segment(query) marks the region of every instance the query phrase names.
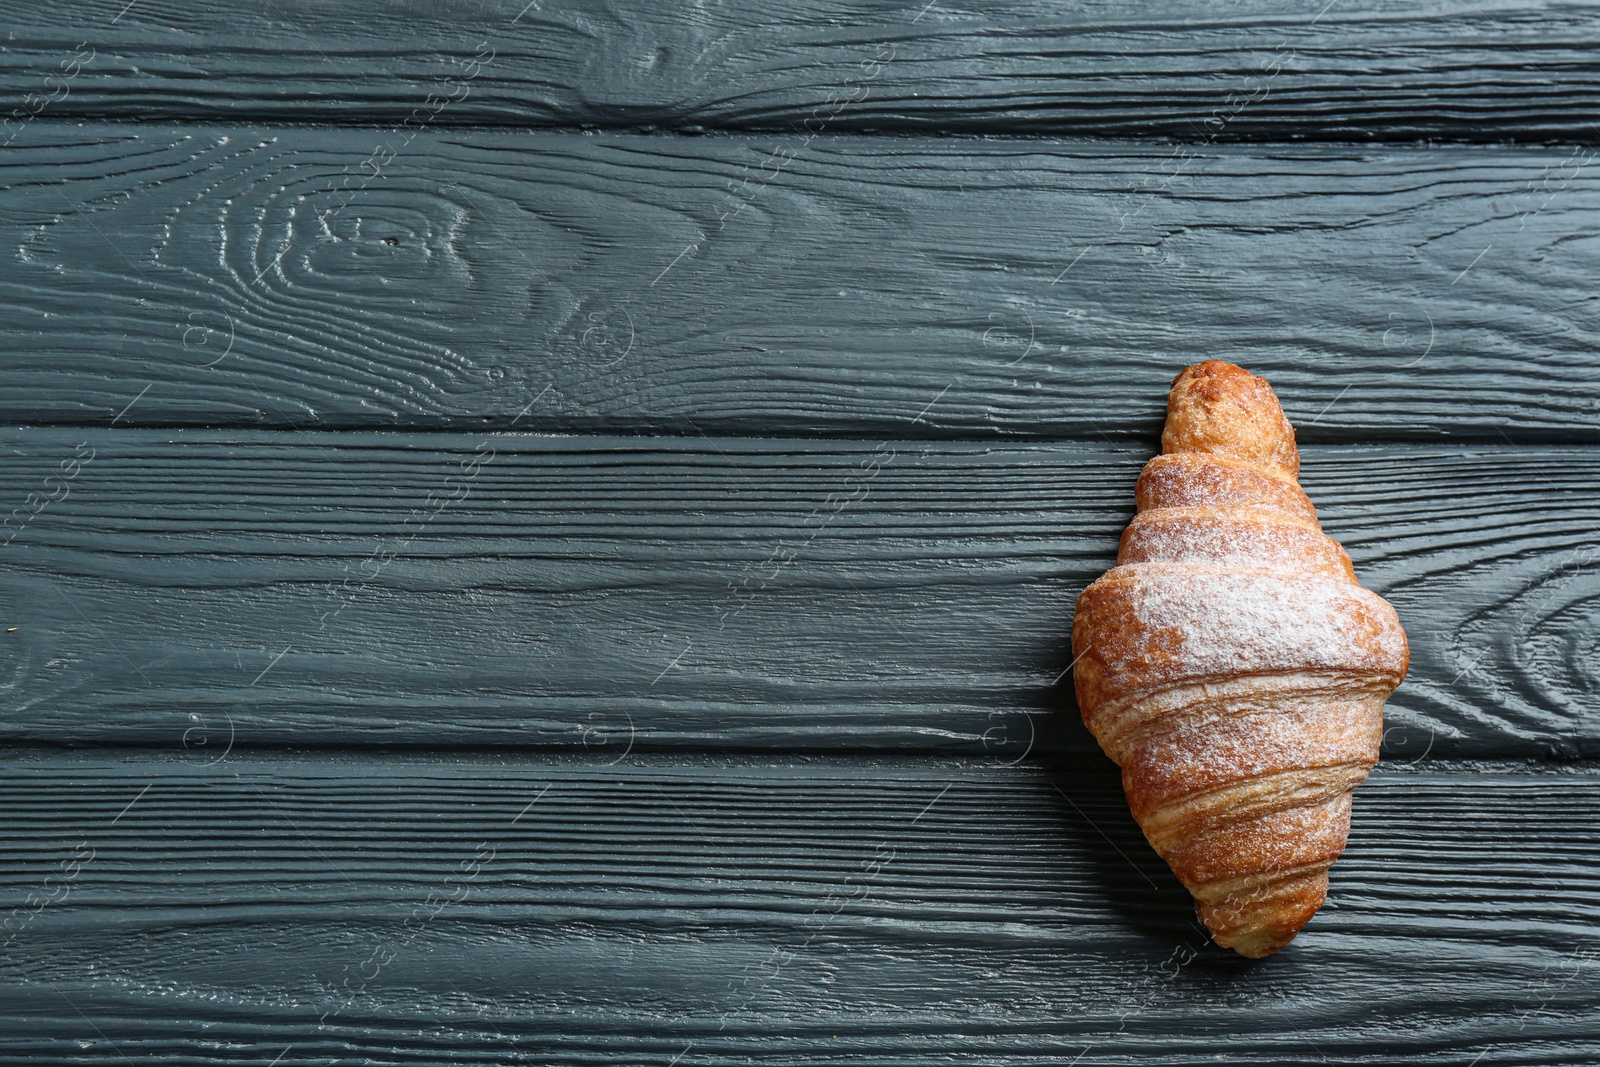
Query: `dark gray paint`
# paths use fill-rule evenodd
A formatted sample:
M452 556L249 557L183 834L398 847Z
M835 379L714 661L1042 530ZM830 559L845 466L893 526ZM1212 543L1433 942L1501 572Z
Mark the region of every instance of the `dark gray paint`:
M1065 670L1074 598L1112 561L1146 451L1101 445L428 435L129 430L19 429L0 436L11 462L0 470L0 499L22 500L85 441L96 453L67 490L0 548L0 586L8 600L0 651L13 710L2 728L13 739L165 743L192 722L233 726L244 743L574 746L632 736L638 747L937 748L1020 759L1026 751L1096 751L1077 719ZM1391 704L1389 752L1404 757L1600 756L1587 653L1595 641L1600 470L1590 449L1461 447L1307 448L1304 482L1367 584L1393 600L1412 638L1412 674Z
M795 130L808 123L846 130L990 133L1020 131L1204 139L1595 141L1600 78L1592 31L1600 11L1589 2L1439 0L1398 5L1375 0L1247 0L1219 6L1206 0L952 2L948 0L676 3L557 0L385 4L364 0L277 0L262 4L93 0L51 5L9 0L0 9L8 33L0 73L0 109L24 106L26 94L58 97L62 60L87 41L96 51L49 110L68 118L332 121L343 124L482 124Z
M1600 939L1600 873L1586 858L1600 842L1600 777L1384 768L1357 792L1355 833L1333 873L1332 901L1285 954L1259 965L1201 943L1185 893L1145 845L1105 761L1049 768L918 760L629 760L265 758L234 755L223 763L34 759L0 775L0 817L23 827L0 859L7 895L23 893L82 841L94 852L64 900L43 910L0 958L0 1063L197 1063L541 1063L719 1064L800 1062L1013 1064L1082 1063L1310 1063L1565 1064L1600 1058L1593 945Z
M1099 146L1084 143L867 138L677 138L432 130L419 135L371 180L361 165L391 133L273 128L69 127L38 122L4 154L0 184L0 419L19 422L429 428L952 437L1029 435L1119 439L1155 432L1175 369L1206 356L1231 359L1271 377L1304 440L1600 441L1599 171L1564 149L1249 147ZM774 150L799 150L775 177Z
M95 859L0 952L0 1063L928 1063L1585 1064L1600 1060L1594 763L1596 712L1597 193L1590 149L1399 146L1409 140L1594 142L1593 4L1210 4L798 5L194 4L91 2L5 6L0 112L49 100L0 155L0 418L2 514L52 498L0 551L5 758L0 767L0 915L46 888L80 846ZM1108 564L1173 371L1215 355L1269 374L1298 426L1307 448L1306 483L1368 582L1400 606L1417 655L1327 907L1288 953L1257 965L1202 946L1185 896L1141 839L1057 679L1075 591ZM399 126L491 36L497 54L454 104ZM420 931L406 921L481 845L497 858ZM813 539L806 522L887 447L896 457ZM408 542L418 512L483 444L496 456ZM394 960L334 1017L330 985L400 938ZM1255 146L1066 141L1034 133L1280 140ZM835 90L855 95L815 138L798 127ZM768 582L725 626L730 581ZM897 53L865 86L849 82L887 41ZM699 139L614 132L644 126L729 132ZM69 83L53 82L80 43L97 51Z

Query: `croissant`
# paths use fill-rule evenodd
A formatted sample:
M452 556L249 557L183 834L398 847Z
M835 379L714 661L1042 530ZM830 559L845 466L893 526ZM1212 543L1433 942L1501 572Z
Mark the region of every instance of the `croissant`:
M1294 434L1268 382L1232 364L1211 359L1184 369L1172 383L1161 453L1144 467L1136 487L1137 514L1122 536L1116 565L1079 595L1072 632L1076 691L1085 724L1120 768L1127 800L1146 837L1196 899L1197 912L1217 943L1249 957L1269 956L1289 943L1327 898L1328 870L1348 841L1352 792L1378 760L1383 704L1408 671L1409 649L1396 613L1384 599L1358 585L1349 558L1339 544L1322 533L1314 507L1298 484L1299 460Z

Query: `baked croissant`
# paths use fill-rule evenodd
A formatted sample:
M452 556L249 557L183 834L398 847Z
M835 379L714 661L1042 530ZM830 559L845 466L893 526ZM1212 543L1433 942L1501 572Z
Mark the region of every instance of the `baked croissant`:
M1122 537L1116 565L1078 598L1072 635L1076 690L1085 724L1119 766L1130 807L1146 837L1196 899L1198 913L1218 944L1252 958L1284 949L1326 899L1329 867L1347 844L1352 792L1378 760L1383 704L1408 671L1408 644L1393 607L1358 585L1347 553L1321 530L1313 506L1298 484L1299 460L1293 432L1268 382L1234 365L1213 359L1187 368L1173 381L1160 454L1146 465L1136 486L1137 514Z

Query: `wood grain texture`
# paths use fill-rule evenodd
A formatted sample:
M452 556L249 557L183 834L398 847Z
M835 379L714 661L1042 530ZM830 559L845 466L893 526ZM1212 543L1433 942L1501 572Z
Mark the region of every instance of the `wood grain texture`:
M937 748L1018 759L1028 750L1094 752L1064 679L1075 596L1112 563L1145 452L1077 444L855 442L58 429L31 428L0 434L0 499L20 504L0 553L6 717L0 738L57 742L126 742L168 747L235 734L240 744L549 745L620 754L629 747ZM1393 600L1412 639L1412 674L1389 705L1391 758L1600 755L1594 692L1600 571L1593 537L1600 512L1600 453L1580 448L1307 448L1303 482L1367 585ZM62 462L91 448L95 454L58 486Z
M1395 7L1371 0L1239 2L1221 8L1195 0L1128 5L1099 0L1066 4L1034 0L979 4L832 0L774 3L734 0L713 6L549 0L397 6L364 0L280 0L243 9L217 0L188 3L106 0L47 6L12 1L0 6L8 34L0 83L0 113L48 105L57 116L135 119L272 119L398 124L417 114L430 123L794 130L810 120L842 130L1029 131L1180 138L1594 140L1600 78L1592 32L1598 9L1591 3L1443 0ZM93 58L64 83L62 62L84 44Z
M1333 870L1331 902L1284 955L1256 964L1203 943L1185 893L1141 839L1113 775L1088 769L872 760L647 762L230 760L215 765L89 759L12 762L0 776L0 808L11 831L0 859L0 901L14 909L42 890L58 898L21 922L0 961L0 1062L105 1063L364 1063L718 1064L795 1062L1020 1064L1052 1062L1306 1064L1318 1063L1579 1064L1600 1056L1600 874L1587 858L1600 843L1600 776L1380 771L1358 791L1350 848Z
M1442 439L1600 441L1600 308L1592 289L1600 264L1600 181L1581 150L1266 148L1099 147L1045 142L838 138L805 146L780 138L703 139L433 131L420 134L373 175L362 166L388 134L322 130L70 129L34 124L0 162L0 233L11 264L0 279L0 418L15 422L524 429L951 436L1033 435L1119 438L1155 432L1175 369L1206 356L1229 358L1271 378L1304 440Z
M666 3L87 0L53 7L0 1L0 427L0 539L0 1064L993 1064L1584 1064L1600 1063L1600 397L1600 147L1600 135L1595 3L1547 0L1153 2ZM1205 945L1185 893L1137 833L1113 769L1080 725L1066 680L1073 598L1109 564L1176 368L1215 355L1269 376L1308 446L1304 483L1365 580L1399 608L1414 654L1327 907L1287 954L1257 965Z

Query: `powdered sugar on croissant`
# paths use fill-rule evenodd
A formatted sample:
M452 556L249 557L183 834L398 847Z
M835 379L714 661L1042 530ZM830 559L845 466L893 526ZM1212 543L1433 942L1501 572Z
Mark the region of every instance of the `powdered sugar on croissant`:
M1218 943L1252 957L1266 956L1286 946L1326 899L1328 868L1345 848L1352 792L1377 762L1384 702L1407 673L1408 649L1398 618L1388 602L1358 585L1346 553L1321 531L1314 508L1297 483L1299 464L1293 433L1268 383L1227 362L1208 361L1184 369L1171 388L1162 454L1147 463L1136 488L1138 513L1123 536L1116 566L1080 595L1073 630L1076 690L1085 722L1121 770L1130 806L1147 837L1196 899L1199 913Z

